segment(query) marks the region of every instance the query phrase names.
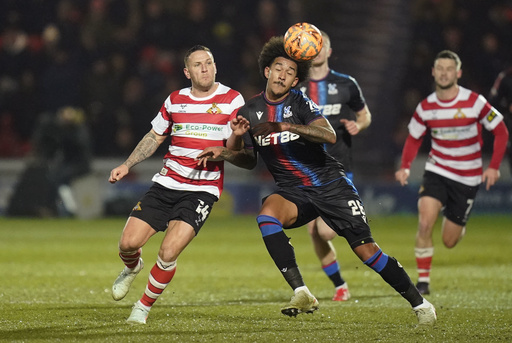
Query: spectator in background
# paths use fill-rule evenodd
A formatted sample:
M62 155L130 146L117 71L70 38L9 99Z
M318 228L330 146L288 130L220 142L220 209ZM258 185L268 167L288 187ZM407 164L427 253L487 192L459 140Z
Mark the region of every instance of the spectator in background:
M84 121L84 111L78 108L64 107L54 112L47 112L42 115L33 137L33 150L26 169L21 176L7 209L7 215L14 216L36 216L40 217L66 215L76 215L77 207L72 190L72 182L78 178L84 176L90 172L92 158L90 136Z
M18 141L17 146L9 149L5 146L1 148L5 153L0 152L1 156L7 156L16 157L23 156L30 148L29 141L34 129L34 113L40 111L40 98L37 86L37 60L39 47L36 42L31 40L28 34L14 23L5 29L0 36L0 115L2 119L2 131L11 138L8 139ZM8 136L0 138L6 144Z
M56 111L60 106L74 105L85 109L87 123L91 126L95 142L97 126L93 123L99 114L82 95L84 90L81 79L96 72L98 59L112 65L122 57L124 67L116 70L116 82L122 83L134 76L143 78L144 95L141 101L150 107L163 95L153 93L165 89L168 93L179 82L179 89L187 84L176 66L181 64L175 57L181 55L191 39L205 41L215 51L219 62L231 66L223 78L247 97L253 96L263 85L256 72L256 57L269 36L281 34L298 18L302 20L319 15L316 10L317 4L299 0L259 0L252 2L221 0L215 2L200 0L189 1L141 0L126 1L118 0L67 0L41 1L35 0L13 1L0 1L0 58L8 58L0 62L0 113L10 113L14 129L26 147L33 133L36 113L41 113L42 107ZM511 4L505 0L491 1L415 0L411 4L415 10L412 19L414 35L411 39L413 52L419 44L429 55L450 46L460 47L459 54L468 56L465 70L471 77L469 85L486 92L490 86L488 75L478 73L484 50L480 43L486 33L496 34L500 54L494 56L492 68L484 67L496 73L505 68L503 56L512 54L507 42L512 38ZM94 155L99 156L113 156L119 149L102 149L101 144L95 143ZM9 37L16 30L16 50L11 50ZM103 108L119 107L118 99L112 98ZM412 87L421 94L426 93L407 83L405 94ZM147 50L155 54L149 65L147 58ZM493 40L490 35L485 46L493 48ZM55 97L56 92L62 92L61 100ZM300 16L301 7L308 9ZM48 84L49 91L42 94Z
M124 79L120 80L114 73L111 61L106 57L96 59L91 66L90 72L86 74L80 85L81 89L81 101L85 104L88 118L88 124L94 134L93 151L95 155L102 155L115 153L112 143L112 139L118 127L117 125L105 125L105 123L116 123L116 110L121 103L121 93Z
M80 81L85 73L87 65L82 59L80 52L72 43L65 41L62 31L55 25L48 25L44 30L42 37L44 46L42 68L40 75L40 83L42 107L44 111L55 112L59 109L65 106L78 106L80 103Z
M30 150L30 145L21 138L15 126L13 113L7 112L0 113L0 156L5 157L9 157L13 158L20 157Z

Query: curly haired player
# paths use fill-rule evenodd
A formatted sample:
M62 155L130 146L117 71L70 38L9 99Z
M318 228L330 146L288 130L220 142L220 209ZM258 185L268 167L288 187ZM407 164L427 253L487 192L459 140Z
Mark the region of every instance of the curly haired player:
M345 237L350 246L363 263L375 271L392 287L409 302L422 325L433 325L436 321L436 313L433 305L423 298L397 260L383 252L372 237L362 202L354 185L346 176L342 165L325 151L323 144L336 142L336 135L330 124L321 114L317 106L301 92L291 89L308 76L311 62L296 62L285 53L282 37L273 37L264 46L259 57L260 72L267 81L265 91L250 99L238 112L250 122L250 130L243 135L244 148L234 152L224 147L209 147L197 156L203 164L210 159L222 158L238 165L254 166L259 152L279 189L263 199L263 204L257 217L257 222L268 252L284 278L294 292L290 302L281 309L282 313L289 316L312 312L318 309L319 304L304 282L296 261L294 250L283 230L299 227L320 216L338 235ZM236 136L234 140L241 140L240 136Z

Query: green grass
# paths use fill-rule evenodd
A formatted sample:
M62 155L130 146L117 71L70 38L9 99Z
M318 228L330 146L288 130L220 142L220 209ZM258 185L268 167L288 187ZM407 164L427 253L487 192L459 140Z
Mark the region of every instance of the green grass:
M288 301L292 293L266 252L254 217L213 215L198 236L180 257L175 278L151 310L147 326L129 326L125 322L133 303L142 295L149 271L153 265L162 235L155 236L143 250L146 267L136 280L126 298L118 302L112 300L109 287L123 266L117 255L117 241L126 218L85 221L73 220L36 220L0 218L0 342L90 341L94 342L429 342L512 342L512 220L510 216L475 216L471 218L466 237L455 249L446 249L441 245L439 226L435 232L436 253L434 258L430 301L437 307L438 323L433 329L416 329L416 319L407 302L398 295L376 274L359 261L341 237L334 240L344 275L350 286L352 299L344 304L330 301L333 291L331 283L322 272L304 228L289 231L305 281L320 302L320 310L312 314L289 318L280 314L279 308ZM385 252L397 258L415 281L416 276L413 252L416 216L375 217L371 222L374 237Z

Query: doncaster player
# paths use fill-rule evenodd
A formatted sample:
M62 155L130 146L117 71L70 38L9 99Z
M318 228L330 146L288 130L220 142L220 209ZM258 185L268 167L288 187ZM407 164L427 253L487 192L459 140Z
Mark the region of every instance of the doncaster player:
M185 76L191 80L191 86L171 93L152 122L152 129L145 135L125 162L111 171L109 182L115 183L127 175L131 167L151 156L169 135L171 139L168 151L164 158L164 167L151 179L154 183L133 209L126 223L119 242L119 255L125 267L113 284L112 293L114 300L121 300L126 296L133 281L144 265L141 256L142 248L149 239L158 232L166 232L160 247L156 262L151 270L146 289L140 300L135 303L130 316L127 321L134 324L145 324L150 309L172 279L176 270L176 261L179 255L198 233L222 192L224 172L223 161L211 161L198 166L196 157L205 147L223 145L233 148L237 148L232 144L234 135L241 135L248 129L248 123L244 118L236 116L238 109L245 103L240 93L222 84L215 81L216 69L213 56L207 47L198 45L191 48L185 55Z
M415 253L419 277L416 285L421 294L430 294L430 272L434 250L432 237L433 227L440 212L443 211L442 239L445 246L452 249L465 234L465 228L479 185L484 182L487 190L499 179L499 167L505 152L508 136L508 132L502 116L483 96L458 85L458 80L462 74L460 57L452 51L444 50L436 56L432 72L436 87L435 92L419 103L408 126L409 133L403 149L401 165L395 176L402 186L406 184L409 176L409 168L417 153L427 132L430 132L432 141L418 200L419 221L416 238ZM487 169L483 170L481 151L482 143L481 126L495 135L492 158Z

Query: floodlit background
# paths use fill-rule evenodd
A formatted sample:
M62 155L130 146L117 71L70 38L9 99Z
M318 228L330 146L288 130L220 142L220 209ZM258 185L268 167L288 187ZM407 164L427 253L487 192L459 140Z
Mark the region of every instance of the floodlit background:
M258 74L257 59L261 47L271 36L283 34L290 25L300 21L309 21L330 34L333 48L330 64L333 69L354 76L362 88L373 117L372 126L354 139L355 181L369 213L383 214L415 211L417 184L421 176L427 144L414 164L411 186L399 188L392 178L407 134L406 127L417 103L433 90L430 70L435 54L444 49L455 50L463 61L463 75L460 84L486 96L499 72L512 64L512 0L394 0L390 1L266 0L245 1L239 0L3 0L0 4L0 215L6 215L10 202L17 201L22 216L62 216L68 214L65 207L74 198L77 216L84 218L127 214L137 198L145 191L152 175L160 170L164 146L153 157L135 168L132 177L114 186L107 183L109 171L123 161L150 127L150 122L170 92L189 85L183 74L183 52L195 44L207 45L213 51L218 69L217 80L241 92L246 99L262 90L265 84ZM226 188L219 207L234 213L251 213L256 211L261 197L272 188L272 182L261 166L250 173L227 165ZM510 212L512 197L509 160L504 158L501 181L491 192L481 191L477 197L476 212ZM52 182L68 182L71 188L52 193L44 179L39 176L50 172ZM487 135L484 147L488 161L491 144Z

